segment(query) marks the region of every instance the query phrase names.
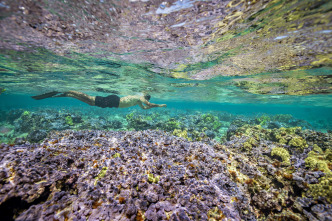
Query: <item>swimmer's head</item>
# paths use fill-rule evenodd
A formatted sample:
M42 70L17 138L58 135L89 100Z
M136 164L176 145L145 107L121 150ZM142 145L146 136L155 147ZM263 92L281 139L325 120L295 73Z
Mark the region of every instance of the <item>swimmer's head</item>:
M151 97L149 94L144 94L144 98L149 101Z

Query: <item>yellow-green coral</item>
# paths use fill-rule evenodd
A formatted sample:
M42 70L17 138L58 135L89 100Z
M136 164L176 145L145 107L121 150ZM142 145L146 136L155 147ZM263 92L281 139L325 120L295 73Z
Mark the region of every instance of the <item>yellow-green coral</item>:
M148 173L148 182L153 183L158 183L160 178L160 176L152 176L154 175L150 173L149 175Z
M292 115L288 114L277 114L272 117L272 118L274 121L285 122L289 122L293 117Z
M315 198L322 197L326 197L327 201L330 203L332 203L332 175L330 174L328 175L323 177L318 180L321 181L317 184L310 184L309 187L309 193Z
M316 144L314 144L313 147L312 151L314 151L314 152L322 154L323 152L323 150Z
M257 140L259 140L260 136L265 134L267 134L263 132L266 130L262 128L261 125L252 126L247 124L245 124L237 130L236 136L240 136L245 135L249 137L253 137ZM263 136L262 138L264 138Z
M266 129L259 125L254 126L250 125L243 125L242 127L238 128L234 134L234 135L238 136L242 136L245 135L253 139L249 139L245 142L243 147L246 149L250 149L253 145L254 146L256 142L260 140L260 139L269 140L294 147L297 148L303 152L304 148L308 147L306 140L299 135L301 132L301 127L296 127L284 128L282 127L278 129Z
M301 137L297 136L293 138L289 141L288 145L289 144L291 146L296 147L303 151L304 148L309 146L307 144L305 140L306 139L304 139Z
M260 116L258 119L257 117L257 121L258 121L260 125L265 125L267 122L271 120L271 118L267 115L264 115Z
M112 157L112 158L116 158L121 156L121 154L119 153L115 153Z
M188 140L189 141L195 140L196 141L200 141L207 138L206 134L203 131L205 130L204 127L202 132L196 131L195 130L190 132L191 133L191 137L188 136L188 134L187 130L176 129L173 131L173 135L180 137L182 137Z
M290 134L294 134L301 131L303 129L300 127L288 127L290 128L285 128L283 129L287 132L286 133Z
M24 116L28 116L32 113L29 111L24 111L22 115Z
M301 127L294 127L286 128L282 127L278 129L274 129L272 132L272 134L277 141L282 144L287 144L292 137L296 133L300 131L301 131Z
M103 167L100 172L95 178L94 186L95 185L96 185L99 179L103 178L106 174L108 168L107 167Z
M298 149L303 151L305 149L304 148L308 147L308 146L305 139L296 134L299 133L301 131L301 127L297 127L283 128L284 127L281 128L272 130L271 136L272 134L272 140L276 140L278 143L290 145L290 146L298 148Z
M310 184L309 187L309 193L315 198L319 197L320 196L326 197L331 204L332 200L332 173L328 165L332 163L331 158L332 150L327 148L324 152L318 145L314 144L313 150L308 153L308 157L305 159L305 163L307 167L311 168L313 170L318 170L322 171L326 174L325 176L320 178L318 184Z
M327 174L332 174L331 170L329 169L328 164L332 162L331 161L330 157L332 153L332 151L331 149L327 149L325 152L320 148L316 145L315 144L313 150L308 153L308 157L305 159L305 163L307 167L309 167L313 170L319 169L318 170L322 171Z
M213 115L209 113L202 115L203 121L206 124L212 124L213 129L215 130L219 129L222 125L218 117Z
M323 160L318 159L315 157L307 157L305 160L306 166L311 168L313 169L317 169L325 172L325 170L328 174L329 169L326 162Z
M243 149L246 150L251 150L253 146L256 146L257 145L257 141L252 137L248 138L246 142L243 143Z
M179 129L180 127L180 122L173 118L171 118L166 122L165 127L165 128L167 131L171 131L175 129Z
M208 220L211 221L218 220L222 220L226 217L225 216L221 210L217 207L216 207L213 209L209 210L207 214L208 216Z
M273 216L272 217L268 216L271 218L269 219L266 220L290 220L298 221L303 220L303 217L297 213L294 212L290 209L289 208L282 210L282 212L281 213L273 214ZM273 217L273 219L272 218Z
M277 147L275 148L273 148L271 152L271 156L275 156L274 155L281 157L281 159L284 161L282 162L288 165L290 164L290 155L288 151L286 149Z
M180 137L182 137L189 140L191 138L188 138L187 130L174 129L176 130L173 131L173 135Z
M74 124L73 121L72 117L70 116L66 116L65 119L66 124L70 125L71 126Z

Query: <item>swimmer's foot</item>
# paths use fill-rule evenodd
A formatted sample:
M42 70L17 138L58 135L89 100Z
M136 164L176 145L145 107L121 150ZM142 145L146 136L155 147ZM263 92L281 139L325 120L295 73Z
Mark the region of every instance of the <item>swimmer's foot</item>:
M51 92L50 92L43 94L35 96L32 96L33 99L38 100L44 99L48 98L53 97L58 94L62 92L53 91Z

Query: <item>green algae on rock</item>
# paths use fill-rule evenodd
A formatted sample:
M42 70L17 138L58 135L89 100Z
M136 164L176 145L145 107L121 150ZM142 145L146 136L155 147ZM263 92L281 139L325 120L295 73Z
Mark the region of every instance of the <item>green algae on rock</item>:
M95 178L95 179L94 185L96 186L99 180L103 178L103 176L104 178L108 169L107 167L103 167L99 173Z

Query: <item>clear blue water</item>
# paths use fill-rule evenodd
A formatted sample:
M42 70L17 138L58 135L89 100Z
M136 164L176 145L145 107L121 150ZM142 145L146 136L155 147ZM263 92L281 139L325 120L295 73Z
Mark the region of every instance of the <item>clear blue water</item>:
M200 102L176 101L156 99L152 98L150 102L160 104L164 103L167 104L167 109L162 109L176 113L176 111L187 111L193 113L199 111L203 114L211 111L226 112L235 115L240 115L250 117L254 117L266 114L270 115L285 114L290 114L296 119L307 121L312 125L313 129L325 132L332 129L332 108L319 106L298 105L295 103L287 105L283 104L258 103L254 104L250 103L246 103L236 104L232 103ZM136 110L142 110L137 106L125 109L105 108L94 107L72 98L53 98L35 101L28 95L18 95L2 94L1 99L0 110L12 110L16 109L39 110L47 109L82 110L100 115L109 117L121 113L129 113ZM147 113L161 110L157 108L156 109L146 110Z

